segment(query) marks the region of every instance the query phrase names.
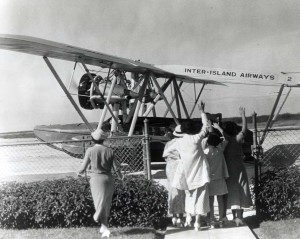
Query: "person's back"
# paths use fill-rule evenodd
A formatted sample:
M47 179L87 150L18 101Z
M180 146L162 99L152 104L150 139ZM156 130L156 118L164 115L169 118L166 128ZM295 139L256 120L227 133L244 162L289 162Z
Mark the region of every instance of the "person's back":
M244 155L242 148L242 141L240 140L239 139L241 132L236 136L233 136L227 135L228 144L224 151L225 158L232 157L238 158L241 159L245 156Z
M166 161L173 160L178 160L180 157L178 151L177 152L176 148L172 149L173 150L168 150L169 147L172 147L173 143L174 145L178 139L179 138L175 138L171 140L166 143L163 154L163 159L164 157Z
M177 143L178 137L182 137L181 132L180 125L177 125L172 135L173 139L166 143L164 150L163 155L166 161L166 170L165 168L167 179L168 201L168 213L173 215L172 220L173 226L183 226L183 214L185 211L185 192L172 186L175 176L176 178L180 175L176 174L178 168L178 164L181 162L179 153L175 147L172 146Z
M198 134L191 134L185 133L184 136L177 141L177 149L180 155L182 161L186 179L187 184L189 190L195 189L204 185L209 181L208 168L207 162L203 150L201 146L201 142L204 137L206 133L206 124Z
M212 145L208 143L207 144L207 139L208 138L204 139L202 143L204 150L205 155L206 155L210 170L210 179L213 180L223 178L227 178L228 176L227 167L225 161L224 153L223 153L226 146L227 146L228 142L226 139L226 141L218 142L217 145Z
M109 148L102 145L103 141L101 138L103 132L101 129L97 129L91 133L92 139L95 144L93 147L87 149L81 166L77 173L81 175L86 171L89 165L91 169L90 180L90 185L91 193L95 210L93 217L94 221L101 224L99 231L102 235L102 238L110 236L110 231L108 228L108 218L110 215L110 211L114 189L114 177L111 172L113 168L117 176L122 180L123 178L120 168L116 165L113 150Z
M228 192L228 191L225 179L229 177L225 158L223 152L228 142L226 139L222 140L218 134L213 132L210 132L207 138L202 141L202 146L208 162L210 170L210 178L211 180L208 185L209 193L210 209L210 213L207 214L210 220L211 225L214 229L215 224L214 211L214 196L217 196L218 203L219 209L219 224L221 228L224 223L224 212L226 215L225 208L225 204L224 197ZM223 131L217 123L214 123L213 126L216 129L223 135Z
M207 189L207 184L209 181L209 171L207 162L202 148L201 147L201 142L205 135L207 130L207 118L204 109L204 105L203 101L199 107L202 118L202 124L203 124L201 132L194 132L197 130L193 121L191 120L186 121L181 124L181 130L183 134L183 137L179 139L174 146L169 148L169 152L175 147L178 151L181 159L177 168L175 180L173 182L172 186L176 188L186 190L185 208L187 216L185 224L186 226L191 225L191 215L195 215L195 220L194 227L197 232L200 227L200 215L206 215L209 210L209 195Z
M113 150L105 146L98 144L97 144L92 147L87 149L87 152L86 152L89 156L91 160L90 164L91 166L91 173L106 174L111 174L111 169L112 171L114 153Z
M252 204L248 179L246 169L243 162L244 155L242 149L242 144L247 128L247 123L245 114L245 110L243 107L239 107L239 112L242 118L242 130L239 132L236 124L232 122L227 122L224 126L224 134L228 141L229 142L224 152L224 154L227 165L229 176L227 180L228 195L227 200L227 208L232 210L234 220L237 226L243 224L243 208L249 208Z

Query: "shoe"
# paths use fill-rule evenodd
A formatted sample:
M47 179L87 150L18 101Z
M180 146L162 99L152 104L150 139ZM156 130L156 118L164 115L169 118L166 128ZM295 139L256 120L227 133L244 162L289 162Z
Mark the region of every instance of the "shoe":
M184 225L184 224L180 218L178 218L176 222L176 226L178 226L183 227Z
M93 217L93 218L96 223L98 223L99 222L95 216L94 214Z
M210 223L210 227L211 229L215 229L216 228L216 224L215 221L211 221Z
M222 217L224 218L219 219L219 227L222 228L224 227L226 221L227 222L228 222L228 218L226 217Z
M191 227L191 223L189 222L185 222L184 225L184 227Z
M102 233L102 238L107 237L109 238L111 233L108 229L106 230Z
M187 227L187 226L191 226L191 222L192 220L191 216L187 216L186 219L184 226Z
M239 225L244 225L243 221L239 218L235 218L234 221L237 227L241 226Z
M176 217L173 217L172 220L172 224L175 228L177 226L176 224L177 220Z
M103 233L105 229L101 226L99 232L102 234Z
M194 230L197 231L201 230L200 225L200 224L195 222L194 225Z
M224 222L223 221L219 221L219 227L222 228L224 227Z

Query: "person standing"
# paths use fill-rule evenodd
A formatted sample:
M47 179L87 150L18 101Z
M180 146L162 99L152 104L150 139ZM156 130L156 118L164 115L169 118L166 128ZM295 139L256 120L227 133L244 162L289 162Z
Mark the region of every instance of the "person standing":
M239 112L242 118L242 128L240 132L239 132L236 124L232 122L224 122L222 127L224 131L225 136L228 141L228 144L224 150L224 154L229 174L229 178L227 179L228 197L225 197L225 204L227 204L227 208L232 210L233 219L236 224L236 226L243 225L243 208L248 208L252 206L252 203L249 185L246 169L243 162L244 156L242 148L242 144L247 131L247 123L245 113L245 108L239 107ZM226 213L222 216L226 217Z
M95 145L87 149L82 165L78 171L78 175L82 175L90 164L90 184L91 192L95 209L95 212L93 216L94 221L101 223L100 232L102 234L102 238L110 236L110 231L108 228L108 220L110 213L112 198L114 190L114 177L112 174L112 169L114 170L119 178L123 178L116 161L113 150L109 148L102 145L101 136L103 132L102 130L97 130L92 133L92 140L94 141Z
M196 132L195 122L191 120L186 121L181 124L181 130L184 135L180 138L177 141L171 148L177 149L181 158L181 164L179 163L173 182L173 187L180 189L184 189L186 194L185 205L185 210L187 214L187 224L189 224L191 219L190 215L195 215L195 220L194 227L197 232L200 228L200 215L206 215L209 211L209 196L207 188L208 181L210 181L208 163L205 155L201 146L201 142L206 135L207 131L207 118L204 109L204 104L202 101L199 109L201 113L203 126L200 132Z
M229 176L225 159L223 152L228 143L227 139L222 140L218 133L210 132L206 138L202 141L202 145L203 149L208 161L210 170L210 178L211 180L208 185L209 195L210 213L208 213L208 218L210 221L211 228L215 228L214 209L214 197L217 196L218 205L219 209L219 226L223 227L224 222L222 217L226 211L224 200L224 196L228 193L227 185L226 184L226 180ZM213 123L213 128L217 129L223 136L223 131L221 127L217 123Z
M180 157L179 152L174 148L172 151L167 149L177 142L178 138L181 138L183 135L181 131L181 125L177 125L173 133L174 138L170 141L166 143L164 150L163 155L166 161L166 169L168 196L168 206L169 214L172 214L172 222L173 226L183 226L183 214L185 211L185 194L184 190L180 190L174 187L172 187L172 183L174 179Z

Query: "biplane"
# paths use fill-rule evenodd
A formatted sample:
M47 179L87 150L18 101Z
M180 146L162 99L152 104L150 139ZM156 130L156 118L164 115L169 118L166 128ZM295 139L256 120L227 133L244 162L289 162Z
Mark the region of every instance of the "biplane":
M167 129L178 124L185 119L192 119L195 108L206 85L251 84L266 86L280 86L279 93L271 114L273 116L284 86L299 86L297 78L288 76L279 78L277 75L203 68L191 66L161 65L155 65L93 51L56 42L32 37L15 35L0 35L0 49L15 51L34 55L41 56L74 108L78 113L84 123L67 125L41 126L35 127L34 132L39 139L47 142L53 140L78 140L86 138L93 132L105 129L106 137L113 135L123 135L132 136L138 132L144 118L150 118L150 127L163 127ZM51 58L74 62L73 74L79 64L85 70L78 82L76 95L78 103L55 69L50 60ZM180 88L184 84L201 85L200 90L195 92L195 100L189 112ZM89 123L80 108L87 110L102 110L98 123ZM165 111L160 117L155 107L159 102L163 102ZM221 118L219 114L210 114L211 119ZM160 137L167 135L167 131L157 133ZM167 96L168 90L173 92L172 97ZM271 125L272 118L269 119L267 127ZM99 67L99 71L93 69ZM171 118L166 116L170 114Z

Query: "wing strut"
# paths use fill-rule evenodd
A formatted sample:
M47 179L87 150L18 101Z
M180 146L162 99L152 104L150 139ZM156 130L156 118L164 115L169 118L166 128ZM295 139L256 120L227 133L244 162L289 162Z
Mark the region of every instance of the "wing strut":
M169 109L171 114L174 119L174 120L178 126L180 124L169 103L167 100L166 96L165 96L163 91L161 87L159 85L156 79L154 78L156 77L152 77L152 79L156 86L159 91L159 93L163 98L165 102L165 103ZM172 80L171 78L170 80Z
M178 117L181 118L181 112L180 108L179 99L178 97L179 93L178 93L179 91L177 87L178 87L176 84L176 80L174 77L173 81L174 93L174 97L176 104ZM170 106L172 106L173 100L172 101L170 104Z
M132 136L136 123L139 111L142 103L142 99L144 96L145 91L149 80L149 75L151 75L147 72L145 75L145 78L143 83L140 89L137 104L135 109L133 118L131 124L130 129L128 135L128 136Z
M290 87L288 92L285 97L281 105L278 110L278 111L272 120L271 125L270 123L270 128L272 128L273 124L277 118L285 103L290 93L292 88Z
M102 98L105 105L109 111L112 117L116 122L119 127L119 125L118 120L116 118L113 112L109 106L110 96L105 102L105 99L102 93L96 83L94 79L90 73L84 62L79 57L79 60L83 66L88 75L90 79L93 83L95 87L96 91L101 97ZM100 130L99 126L98 124L98 127ZM112 86L111 88L113 88Z
M183 108L187 118L189 119L190 118L187 111L182 95L180 91L177 83L175 79L174 83L175 81L174 87L175 85L175 90L176 92L174 93L177 93L181 102Z
M260 140L259 145L262 145L264 141L267 134L267 131L269 127L271 122L274 115L274 113L276 109L280 98L282 94L282 92L284 88L284 84L282 84L279 91L275 102L272 110L269 117L265 128L263 132L263 134Z
M70 87L72 82L76 67L77 63L77 60L74 65L71 77L69 82L68 89L69 91L70 89Z
M270 115L268 119L267 124L263 132L263 134L260 140L259 144L262 145L265 139L267 134L268 128L271 128L278 115L286 101L291 91L291 87L300 87L300 85L292 85L286 84L288 85L282 84L278 93L277 97ZM285 86L288 87L290 87L290 89L280 107L275 117L273 117L280 98L282 94L283 90L283 89Z
M110 63L109 70L107 76L107 80L110 78L110 75L112 63ZM108 80L107 82L106 80L104 89L103 94L105 94L106 89L108 82Z
M126 118L125 123L129 123L133 116L135 112L136 106L137 108L138 99L137 97L134 101L133 105L130 108L130 110L128 116ZM140 78L133 88L133 90L137 88L144 79L145 81L145 77L144 75L141 77ZM141 91L141 87L139 90L139 94Z
M191 118L194 111L199 99L206 84L205 82L202 86L202 87L198 95L196 100L195 101L195 102L190 114L190 116Z
M111 113L111 110L109 104L108 104L111 98L112 93L117 79L115 76L112 81L111 86L108 93L107 100L105 101L107 101L105 105L101 114L101 116L98 124L97 129L101 129L106 115L108 109L109 109ZM115 114L110 115L113 117L113 121L115 121L115 123L116 123L114 127L117 127L118 123L118 121L116 119ZM96 88L98 88L97 85Z
M147 117L150 112L154 107L157 102L159 101L161 95L160 91L159 93L151 103L152 104L148 107L147 111L143 114L143 117ZM171 83L172 79L170 78L171 79L167 79L169 80L165 83L164 84L161 88L162 92L164 92L166 90L170 83Z
M172 98L171 102L170 103L171 107L175 99L175 94ZM169 109L166 109L166 110L163 117L166 117L167 113L168 115ZM182 80L179 84L179 89L180 89L183 83L183 82Z
M70 94L62 81L55 70L48 58L44 56L43 58L51 71L59 84L70 101L75 109L78 113L84 122L87 126L90 131L92 132L93 130L92 126L91 126L83 114L74 100Z

